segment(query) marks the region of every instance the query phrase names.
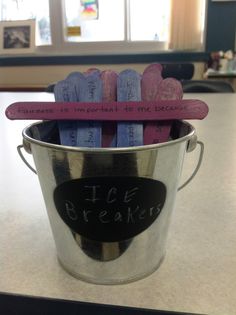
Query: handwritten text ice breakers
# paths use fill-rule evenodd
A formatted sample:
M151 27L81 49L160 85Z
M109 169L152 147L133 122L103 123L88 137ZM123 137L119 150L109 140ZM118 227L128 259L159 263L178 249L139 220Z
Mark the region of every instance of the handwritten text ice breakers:
M157 217L161 210L163 204L159 203L155 204L150 207L146 208L137 204L138 205L133 206L133 201L135 200L135 196L139 193L139 187L133 187L125 191L121 197L117 187L111 187L107 192L103 200L101 194L101 185L94 185L90 186L84 186L84 190L87 191L85 201L88 205L85 210L85 208L80 208L71 201L69 200L64 200L64 210L70 220L75 221L82 221L85 223L89 223L91 219L103 224L116 223L122 222L129 224L134 224L138 221L153 217ZM99 209L94 210L94 209L90 209L89 204L94 206L100 202L101 200L104 206L105 203L108 207ZM119 210L119 205L117 210L114 210L114 203L118 203L120 204L127 205L127 211L125 212ZM109 208L109 205L113 205L113 207ZM128 205L132 202L132 206Z

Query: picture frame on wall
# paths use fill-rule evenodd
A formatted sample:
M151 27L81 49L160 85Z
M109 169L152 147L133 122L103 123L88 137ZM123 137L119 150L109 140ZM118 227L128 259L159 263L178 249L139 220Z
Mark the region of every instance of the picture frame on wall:
M1 21L0 24L0 54L24 54L31 53L35 51L35 20L20 20L18 21Z

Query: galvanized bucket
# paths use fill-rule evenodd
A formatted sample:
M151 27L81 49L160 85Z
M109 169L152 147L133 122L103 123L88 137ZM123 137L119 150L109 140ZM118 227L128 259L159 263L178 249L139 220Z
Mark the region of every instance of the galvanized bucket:
M195 128L187 122L175 121L172 127L170 141L163 143L136 147L116 148L92 148L72 147L60 145L57 123L50 121L31 124L23 130L23 145L18 146L18 151L24 162L38 175L56 245L58 259L61 265L72 275L89 282L104 284L113 284L130 282L148 275L157 269L163 260L166 249L166 243L170 220L174 205L177 191L188 183L195 175L201 163L203 152L203 143L197 140ZM185 152L193 151L198 143L200 147L200 157L196 168L187 182L178 188ZM32 153L36 167L36 171L31 167L22 153L23 146L28 153Z

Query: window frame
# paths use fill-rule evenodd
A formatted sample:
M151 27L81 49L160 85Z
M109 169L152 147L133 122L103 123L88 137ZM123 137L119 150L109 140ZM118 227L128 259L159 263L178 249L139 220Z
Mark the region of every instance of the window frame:
M49 54L66 55L74 54L79 55L118 54L148 53L154 53L158 51L165 51L169 48L167 42L161 41L130 41L129 36L129 26L125 18L125 23L124 27L125 31L125 36L124 41L110 41L88 42L66 42L65 37L63 26L65 23L65 19L64 21L65 13L64 0L49 0L49 12L51 27L51 45L36 46L35 55ZM129 7L128 0L127 0L125 6L125 15L128 14ZM52 17L56 15L61 17L61 19L55 19Z
M49 13L51 32L51 45L36 46L33 56L51 56L55 55L64 56L76 55L80 56L87 55L126 55L142 54L165 53L169 51L167 41L131 41L129 37L130 31L129 33L130 26L126 18L124 23L125 35L124 41L110 41L88 42L69 42L65 40L64 28L65 22L65 7L64 0L48 0L49 4ZM125 15L129 14L129 0L122 0L126 2L124 6L125 10ZM203 43L201 51L204 51L206 36L206 29L204 26ZM205 10L205 19L204 23L206 27L206 14L207 10ZM55 16L61 17L55 20ZM207 7L207 0L206 2L206 9Z

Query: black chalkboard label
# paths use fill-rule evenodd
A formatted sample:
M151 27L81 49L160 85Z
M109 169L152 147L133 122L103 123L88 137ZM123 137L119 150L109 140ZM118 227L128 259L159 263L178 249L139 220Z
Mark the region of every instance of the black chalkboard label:
M75 232L89 239L98 241L109 242L119 241L129 239L137 235L145 230L157 219L163 207L166 197L166 187L162 182L151 179L139 177L96 177L94 178L84 178L67 181L56 187L54 194L54 200L57 211L65 223Z

